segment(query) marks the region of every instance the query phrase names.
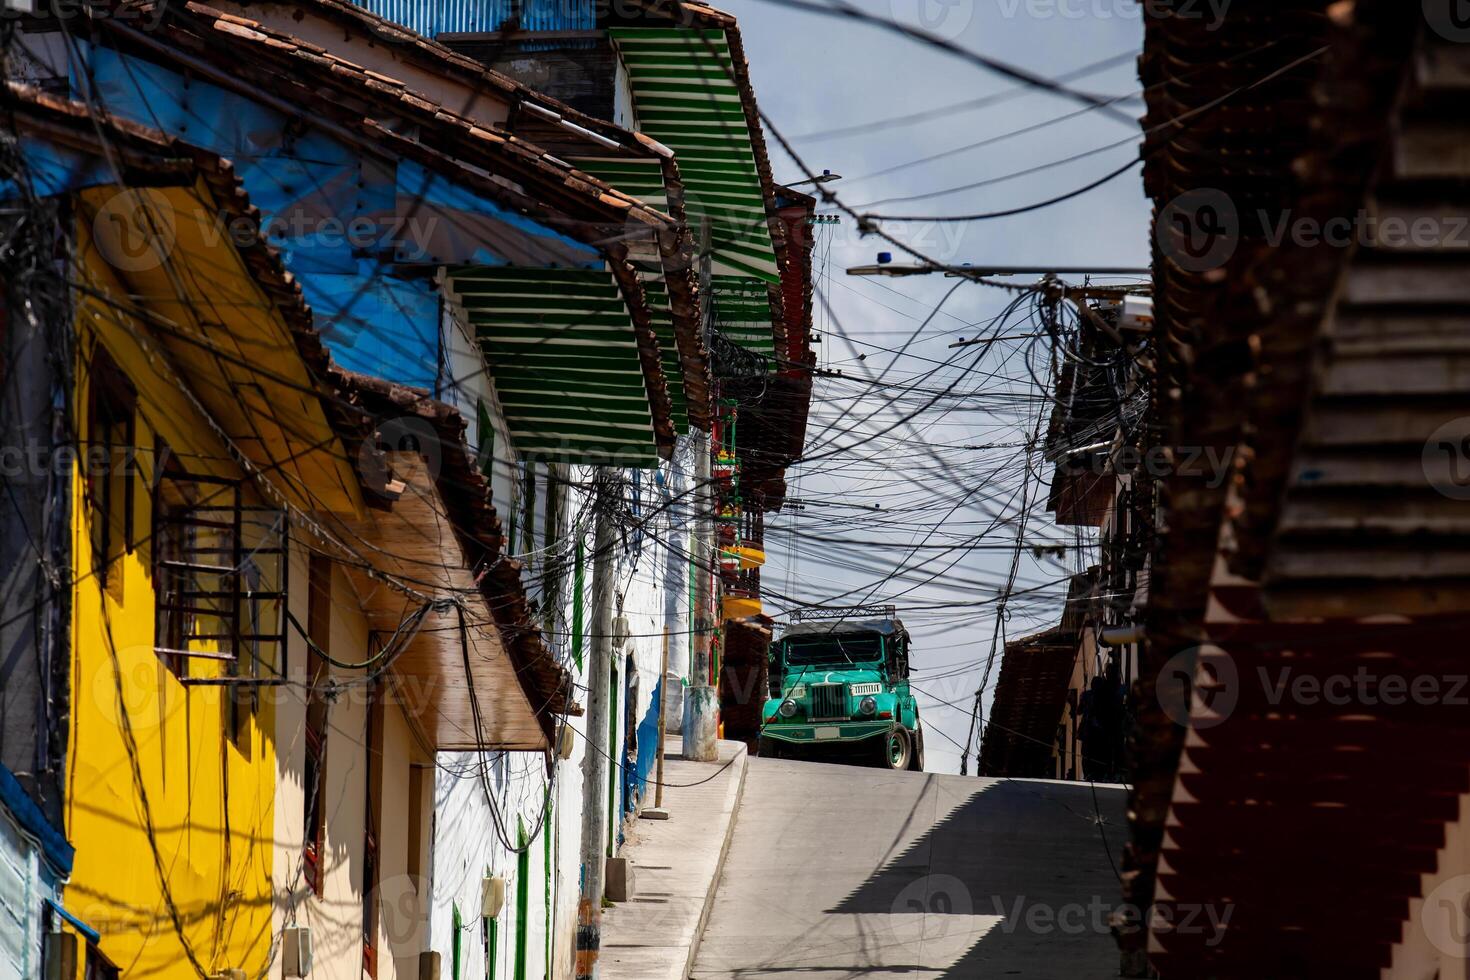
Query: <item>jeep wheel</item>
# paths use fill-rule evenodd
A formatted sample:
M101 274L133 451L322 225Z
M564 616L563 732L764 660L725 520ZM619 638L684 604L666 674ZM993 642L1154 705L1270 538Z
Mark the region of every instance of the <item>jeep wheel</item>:
M778 759L783 758L784 754L781 747L781 743L776 740L762 737L759 741L758 752L758 757Z
M902 771L909 768L913 750L912 741L907 730L897 724L888 735L880 740L881 750L878 761L879 767L897 771Z
M916 726L914 737L914 748L909 768L914 772L924 772L924 733L922 723L918 722Z

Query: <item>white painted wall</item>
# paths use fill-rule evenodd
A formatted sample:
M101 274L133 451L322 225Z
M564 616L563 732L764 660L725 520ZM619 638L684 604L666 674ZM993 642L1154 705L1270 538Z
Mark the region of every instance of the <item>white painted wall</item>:
M24 980L41 975L42 955L42 909L46 899L58 900L54 877L43 861L39 845L24 831L5 806L0 805L0 980Z
M493 795L513 844L518 817L529 831L537 826L550 783L553 812L541 834L550 834L550 950L547 939L548 862L544 835L534 839L529 861L527 977L572 977L579 887L581 818L587 745L585 718L572 718L569 723L575 734L571 758L558 762L554 779L549 781L543 755L532 753L485 754L485 786L476 772L482 758L472 753L443 754L435 781L434 895L429 944L442 954L441 980L512 980L516 928L517 857L496 832L486 789ZM613 579L630 635L617 651L615 761L624 765L628 677L637 677L634 717L641 722L654 709L654 694L659 682L664 627L671 629L671 674L687 674L688 578L686 511L664 505L687 486L688 452L683 465L665 464L657 471L625 472L627 508L650 523L642 535L632 530L618 538ZM586 557L583 581L584 635L595 629L591 599L593 548L590 511L585 507L594 472L588 467L574 467L563 475L562 541L543 541L545 486L537 486L537 529L527 561L530 575L539 576L544 560L558 555L568 558L550 645L576 678L578 703L587 704L588 673L574 664L571 652L573 556L579 535ZM485 927L479 916L482 880L488 873L506 878L507 903L498 920L498 956L487 974L483 950ZM609 825L616 848L620 827L622 781L619 773ZM459 975L453 974L454 908L461 916ZM586 636L582 648L585 665L592 641Z

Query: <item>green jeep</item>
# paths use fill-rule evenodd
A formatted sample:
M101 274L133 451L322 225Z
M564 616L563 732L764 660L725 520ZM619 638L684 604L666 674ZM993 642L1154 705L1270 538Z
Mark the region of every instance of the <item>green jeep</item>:
M765 702L759 752L763 756L864 763L890 769L922 771L924 763L923 731L909 683L909 636L892 607L864 607L851 610L823 610L793 614L793 623L770 649L769 677L771 698Z

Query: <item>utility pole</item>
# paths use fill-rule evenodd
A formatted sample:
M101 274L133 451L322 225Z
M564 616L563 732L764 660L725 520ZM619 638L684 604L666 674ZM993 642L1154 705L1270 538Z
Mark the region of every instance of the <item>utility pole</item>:
M600 921L604 888L608 793L608 768L613 754L611 745L604 745L610 729L611 699L610 687L613 639L613 569L615 534L613 515L615 478L610 470L599 470L595 480L593 573L592 580L593 633L587 666L589 697L583 767L584 780L581 846L582 885L579 898L576 952L576 975L579 980L590 980L595 976L600 950Z
M693 605L689 687L685 695L683 729L683 755L687 760L717 762L718 692L711 684L711 643L715 624L713 616L713 520L715 496L711 479L712 450L709 435L696 431L692 439L694 456L693 523L691 555L695 577ZM701 318L707 345L713 330L711 228L709 217L704 217L701 226L700 292L702 299Z
M701 435L695 439L695 465L694 522L692 555L695 577L690 685L685 698L683 753L685 758L696 761L713 762L718 758L717 744L719 703L717 690L711 685L711 650L714 627L713 608L712 537L713 495L711 491L711 453L708 437Z

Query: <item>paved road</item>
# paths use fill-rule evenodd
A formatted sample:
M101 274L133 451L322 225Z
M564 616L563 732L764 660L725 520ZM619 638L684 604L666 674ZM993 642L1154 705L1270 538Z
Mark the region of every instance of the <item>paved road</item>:
M1015 977L1037 980L1101 980L1117 976L1118 952L1106 926L1106 914L1119 903L1119 887L1099 832L1098 811L1115 861L1125 837L1125 790L1115 786L1098 786L1096 810L1090 785L1044 781L981 780L752 758L731 847L692 977L698 980L850 980Z

